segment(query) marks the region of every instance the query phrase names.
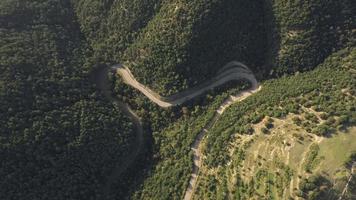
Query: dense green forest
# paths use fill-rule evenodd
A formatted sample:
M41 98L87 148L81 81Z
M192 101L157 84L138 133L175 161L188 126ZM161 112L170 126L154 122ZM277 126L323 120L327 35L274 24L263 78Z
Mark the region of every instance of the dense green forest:
M119 77L111 74L112 94L126 105L130 105L142 121L148 148L128 170L110 184L110 197L106 198L108 179L134 148L138 148L135 143L135 125L122 109L105 96L97 85L96 75L98 67L121 63L128 67L139 81L162 95L170 95L199 84L217 74L224 65L233 60L241 61L249 66L260 80L265 80L262 91L243 102L236 104L226 112L209 133L204 150L204 165L209 168L224 166L231 158L227 153L228 143L236 132L247 135L253 133L252 125L260 122L265 117L283 118L289 113L299 113L302 106L324 112L322 125L314 114L309 114L303 119L297 117L293 119L296 124L314 134L325 137L355 125L355 44L356 9L352 0L268 0L165 0L0 0L0 129L0 199L121 199L125 197L133 199L181 199L187 186L192 167L192 154L190 146L203 127L211 120L215 111L228 96L248 87L244 81L231 82L179 106L163 109L151 102L139 92L124 84ZM300 184L303 191L311 191L316 189L302 186L313 184L329 185L329 181L317 176L305 180ZM202 184L210 185L207 197L215 199L216 179L204 176ZM268 134L273 123L268 119L261 132ZM275 80L266 80L273 77L282 77ZM299 73L316 68L312 72ZM289 170L285 167L285 174L289 175ZM240 187L242 193L248 187ZM347 93L339 94L343 88ZM261 171L261 177L267 174ZM313 167L306 165L307 170Z
M0 177L0 199L100 199L100 195L107 176L123 156L127 154L134 137L130 120L125 116L98 92L88 77L92 65L90 60L92 52L81 32L71 5L69 1L56 0L46 1L18 0L6 0L0 2L0 114Z
M161 6L160 10L139 35L134 44L130 46L126 53L125 62L139 79L143 83L148 85L158 92L164 95L170 95L182 90L193 86L215 75L219 69L232 60L238 60L254 67L261 66L263 62L265 47L264 43L263 14L263 2L259 0L247 1L225 0L219 1L211 0L177 1L169 1Z
M105 63L122 63L129 67L138 80L164 96L169 95L198 84L216 74L221 67L231 60L236 60L246 63L261 77L270 74L275 76L307 70L314 68L333 52L350 45L354 44L355 10L351 0L331 1L314 0L309 1L273 0L269 1L253 0L254 1L214 0L204 1L200 0L190 1L175 0L163 1L156 0L142 1L114 1L82 0L73 2L82 29L93 47L96 58Z
M73 6L82 30L93 48L95 57L99 62L111 64L122 62L124 52L127 48L135 39L142 28L146 26L160 6L160 0L104 0L71 0Z
M112 1L82 0L73 2L82 29L92 45L97 59L105 63L123 63L130 68L139 81L150 86L154 90L164 95L169 95L195 85L215 75L219 69L232 60L242 61L254 67L258 72L263 66L266 40L263 23L263 0L243 1L224 0L220 1L213 0L205 1L200 0L192 1L171 0L167 1L152 0L146 1Z
M315 67L319 64L328 56L333 52L348 46L355 44L355 33L354 29L356 25L355 15L356 9L352 0L311 0L307 1L297 0L272 0L266 2L266 14L269 19L267 23L269 28L270 41L271 61L274 65L273 69L275 74L281 74L299 71L309 70Z

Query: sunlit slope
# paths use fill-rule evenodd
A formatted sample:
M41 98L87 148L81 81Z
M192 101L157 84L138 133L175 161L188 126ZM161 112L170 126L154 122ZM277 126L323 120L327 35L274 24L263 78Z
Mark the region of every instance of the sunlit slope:
M325 62L316 69L310 72L266 82L260 92L243 102L236 104L226 111L207 136L204 151L205 163L202 171L199 185L195 193L195 199L217 199L229 197L236 199L284 199L302 197L309 199L323 199L327 196L338 197L341 193L351 172L347 163L352 153L356 150L355 109L356 102L355 93L355 49L345 49L327 58Z

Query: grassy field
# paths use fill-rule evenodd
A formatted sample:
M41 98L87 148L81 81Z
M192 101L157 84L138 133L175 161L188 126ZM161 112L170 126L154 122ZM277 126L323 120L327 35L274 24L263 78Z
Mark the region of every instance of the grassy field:
M254 178L260 169L267 170L268 174L272 174L278 177L283 168L288 167L293 173L291 179L283 185L274 184L272 191L275 199L284 199L289 195L294 196L293 193L299 189L300 179L309 177L316 174L323 174L329 178L335 183L349 175L349 170L344 167L344 163L349 157L353 151L356 151L356 128L352 127L346 132L339 132L327 138L323 138L312 135L297 126L291 120L291 116L283 120L274 120L275 128L271 129L271 134L267 135L261 133L256 135L254 141L246 151L246 158L242 165L242 178L247 182ZM317 147L316 156L312 156L311 147ZM284 189L283 193L278 194L278 186L282 186ZM262 195L266 191L259 188L258 193ZM306 165L310 166L311 171L307 172L305 168Z
M354 127L345 133L340 133L322 141L320 144L320 149L319 158L325 157L321 163L320 162L320 167L319 171L327 172L330 176L334 176L336 174L340 174L340 170L344 169L343 163L348 159L351 154L351 152L356 150L356 128Z
M252 195L257 199L260 198L266 194L270 193L270 197L274 199L285 199L293 193L298 186L299 180L298 176L305 176L304 172L301 169L304 162L304 158L308 153L310 145L316 142L316 138L299 127L292 122L292 116L289 116L282 120L276 119L273 121L274 128L270 129L268 134L264 134L258 129L265 123L263 122L254 126L257 133L254 141L248 149L246 149L246 156L245 160L242 164L242 170L248 173L241 173L244 181L249 183L253 178L255 183L259 186L256 190L256 194ZM262 178L258 178L261 170L265 172Z

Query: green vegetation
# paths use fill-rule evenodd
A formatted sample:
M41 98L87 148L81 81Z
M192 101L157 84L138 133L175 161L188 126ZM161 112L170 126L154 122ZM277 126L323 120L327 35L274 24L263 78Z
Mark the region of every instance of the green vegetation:
M352 153L347 160L346 162L345 160L345 165L348 167L352 167L352 165L355 161L356 163L356 151L354 152L352 152Z
M89 79L91 51L80 31L69 1L53 0L49 1L17 0L0 1L0 103L0 152L1 156L0 169L0 199L100 199L103 185L114 167L122 162L121 158L126 155L134 139L131 122L93 87Z
M337 1L327 0L297 1L273 0L269 1L255 0L250 1L234 0L198 0L192 1L172 0L168 1L154 0L127 0L119 1L81 0L77 1L71 0L81 28L93 48L94 57L97 62L110 64L123 63L131 69L138 80L162 95L166 96L196 85L213 76L227 63L234 59L245 63L261 76L270 75L280 75L313 69L332 53L355 44L353 28L355 24L353 17L354 9L352 0L343 0Z
M277 159L269 162L270 158L264 156L270 156L270 151L266 152L262 150L261 152L251 164L251 157L254 157L254 151L250 151L252 146L258 143L257 138L252 139L248 136L243 136L238 139L238 145L234 151L230 164L227 166L212 169L207 171L203 170L200 175L199 184L195 193L194 199L224 199L228 198L237 199L283 199L285 192L285 188L287 188L293 176L293 170L281 161ZM211 185L211 180L215 180L214 185ZM266 138L259 140L262 142L266 140ZM247 137L251 139L247 141ZM214 187L214 190L209 189Z
M268 1L256 0L246 2L241 0L210 0L206 1L200 0L190 1L172 0L168 1L154 0L141 1L137 0L111 1L87 0L71 1L83 32L88 39L94 51L94 57L97 62L110 64L117 63L123 63L130 68L139 81L164 96L172 94L198 84L215 75L224 65L232 60L237 60L245 63L261 76L270 73L276 75L281 75L298 71L304 71L314 68L332 53L338 50L355 44L352 28L356 25L353 19L354 8L351 0L334 1L330 0L295 1L275 0Z
M307 179L303 179L300 184L300 191L301 189L299 196L309 200L317 200L324 199L328 198L335 199L339 196L338 195L334 193L335 192L331 190L332 184L329 180L324 177L320 175L314 175L316 176L312 176Z
M247 2L240 0L224 0L220 1L212 0L202 0L190 1L172 0L168 1L152 0L145 1L135 0L114 1L84 0L72 1L81 26L81 27L91 44L97 62L110 64L117 63L123 63L131 69L138 80L164 96L170 95L196 85L214 76L224 65L233 60L239 60L259 71L263 65L266 42L263 20L263 1L255 0Z
M306 109L302 107L312 107L321 112L327 113L332 118L338 118L342 116L347 120L340 126L351 126L355 124L356 120L355 109L356 99L341 91L346 88L354 88L355 83L355 73L350 73L356 62L355 57L356 49L345 49L330 57L314 71L293 76L265 82L262 90L258 93L240 103L234 105L224 113L221 118L210 132L207 141L207 147L204 153L207 157L205 163L210 166L216 166L221 165L228 160L228 156L221 152L225 152L231 137L234 133L246 134L245 129L249 127L251 121L258 122L255 116L268 116L278 118L284 117L289 113L298 113ZM305 119L302 125L306 130L310 132L320 124ZM337 128L338 125L331 120L329 124L328 120L322 124L331 128Z
M351 200L355 197L356 193L356 177L355 168L356 167L352 168L352 165L355 161L356 163L356 151L355 151L351 153L351 154L345 163L345 167L351 170L351 173L354 169L353 174L351 174L351 181L349 183L346 193L344 195L344 199L347 200Z
M130 104L142 118L152 132L154 149L153 152L154 165L141 186L132 197L134 199L182 199L192 170L192 155L190 147L196 137L207 123L211 120L214 115L215 111L230 94L235 94L240 90L245 89L249 86L241 81L235 81L227 83L204 95L180 106L168 109L163 109L152 103L144 96L126 85L119 79L112 77L115 84L114 91L118 97Z
M270 26L271 31L272 55L272 59L275 66L273 71L278 74L309 70L315 67L319 64L333 52L338 50L355 44L354 30L355 24L354 16L355 10L352 0L340 0L336 1L330 0L311 0L307 1L283 0L272 0L267 2L267 7L273 11L268 14L272 24Z
M103 63L114 64L122 62L124 52L137 37L140 30L144 28L157 11L159 9L161 0L122 0L118 1L110 0L71 0L80 24L81 29L90 43L94 51L94 56L97 60L97 62Z
M129 104L141 119L147 135L145 143L148 147L128 170L110 184L109 196L105 197L107 179L121 163L127 163L126 158L135 146L134 125L126 115L97 89L93 83L97 67L121 63L130 68L138 80L164 96L195 86L216 75L226 63L235 60L245 63L261 78L266 79L292 73L277 80L266 80L260 92L227 110L212 127L204 141L204 164L196 194L197 199L283 199L297 194L306 198L317 199L333 193L330 183L335 178L337 183L345 182L346 167L339 163L350 163L354 158L348 150L355 149L353 129L356 123L356 74L356 63L354 6L352 0L313 0L309 1L273 0L269 1L257 0L168 0L0 0L0 154L2 158L0 165L0 199L115 199L120 198L143 199L181 199L187 186L192 168L192 155L190 147L196 137L213 117L216 110L227 97L247 87L243 81L230 82L182 105L166 109L159 108L137 91L127 86L117 76L111 76L112 91L123 102ZM276 135L282 129L280 120L289 120L295 130L292 134ZM300 163L301 155L306 155L304 165ZM318 66L313 72L303 72ZM290 155L285 153L290 149L295 152ZM262 151L272 154L268 158ZM309 154L304 151L310 146Z
M213 76L226 64L232 60L238 60L254 67L261 66L264 59L264 43L263 14L263 2L260 0L255 0L247 2L240 0L225 0L221 1L209 0L182 1L178 0L173 0L163 4L155 16L142 31L133 45L127 50L125 59L128 65L140 82L148 85L154 90L166 96L196 85Z
M331 140L324 140L319 144L320 148L319 155L317 159L324 158L328 157L328 159L321 162L321 168L325 171L330 173L334 173L338 169L343 166L344 163L346 163L352 159L352 150L356 148L356 143L354 142L356 139L356 128L351 128L353 129L349 130L345 133L334 135L332 136Z
M335 197L341 194L349 170L343 166L351 152L355 150L354 141L355 134L353 126L355 126L355 99L348 91L352 91L356 81L354 71L356 49L345 49L331 56L314 71L304 73L265 82L261 91L242 102L235 104L226 111L209 132L205 141L204 156L206 157L194 198L199 199L212 199L233 197L237 199L287 199L298 195L308 199L322 199L328 195ZM210 180L215 180L213 193L208 196L204 195L209 186ZM327 126L330 131L320 134L314 130L321 126ZM252 122L253 136L244 132L245 127L250 127ZM328 137L323 140L314 134ZM333 186L331 182L335 182L339 186ZM216 192L221 190L226 192L220 193ZM284 125L284 121L291 125ZM319 172L322 176L316 176ZM258 134L264 132L269 134Z
M354 117L352 112L355 99L342 92L345 87L351 90L354 83L353 74L348 72L352 66L354 50L348 49L335 54L315 71L266 82L262 91L243 102L237 104L227 111L229 115L224 115L210 131L204 153L207 157L206 163L208 167L223 166L222 164L210 165L209 159L218 160L222 163L226 163L231 158L226 154L224 149L230 146L228 142L233 138L231 134L238 133L253 134L254 130L249 122L253 121L254 125L264 120L263 126L272 133L275 126L275 118L283 118L289 113L301 115L297 117L308 124L304 127L312 132L312 129L323 123L329 124L330 127L337 127L337 120L332 119L346 118L342 122L342 126L348 127L354 124ZM153 133L154 141L154 156L155 164L141 187L134 195L134 199L140 199L151 198L155 199L180 198L184 194L191 169L191 162L190 145L198 133L211 118L214 111L228 94L226 93L219 97L209 94L197 99L184 105L168 109L162 109L151 103L143 96L114 77L113 81L117 83L114 89L123 101L129 102L139 115L146 121ZM292 176L296 176L296 166L291 169L288 165L275 164L279 172L272 172L261 186L261 197L267 192L277 198L286 194L280 189L288 187ZM224 196L226 190L228 191L225 178L208 178L203 174L201 184L197 191L198 197L212 199ZM241 196L241 192L249 192L253 197L255 188L249 185L259 182L255 180L251 182L247 181L238 182L233 194ZM243 160L243 151L236 153L237 159L234 166L238 166ZM212 142L216 143L223 142L217 149L209 146ZM327 116L325 122L319 120L321 113ZM318 110L318 114L310 113L307 108ZM219 94L229 88L224 88L213 93ZM206 189L214 186L215 179L218 181L214 190ZM298 135L302 143L307 137ZM216 177L230 177L223 173ZM342 68L338 63L345 63ZM210 155L216 150L216 155ZM306 148L300 145L301 150ZM264 160L260 161L263 167ZM198 196L204 194L208 196Z
M305 160L303 164L304 164L304 170L309 173L313 171L311 170L317 165L319 160L317 158L318 154L320 149L318 144L313 143L309 148L308 154L306 156Z

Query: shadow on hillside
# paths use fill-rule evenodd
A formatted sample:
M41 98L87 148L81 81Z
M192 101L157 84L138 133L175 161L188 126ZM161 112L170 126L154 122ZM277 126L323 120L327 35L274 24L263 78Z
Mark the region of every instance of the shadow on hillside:
M143 136L143 143L139 142L142 147L137 147L138 144L134 144L129 148L133 151L139 151L137 157L136 156L131 164L121 173L119 175L114 172L112 172L108 179L111 185L104 186L103 192L105 196L104 200L107 199L107 200L116 199L124 197L128 197L143 183L144 179L148 176L148 172L152 165L152 139L145 126L141 124L131 112L129 106L122 102L111 93L111 89L109 79L109 73L111 73L110 68L104 65L98 65L94 67L94 68L89 78L94 82L98 89L109 101L113 102L114 106L121 110L126 116L130 118L134 126L135 132L140 132ZM140 137L138 133L136 133L136 137ZM115 179L113 180L110 176L114 176ZM119 170L116 166L114 170ZM124 163L119 165L126 165Z
M217 3L201 13L200 19L192 27L193 35L187 50L188 54L187 62L182 64L182 67L178 67L179 73L186 77L191 81L198 80L209 77L214 76L220 68L230 61L235 60L242 62L247 65L255 72L259 72L265 64L265 58L267 46L267 41L266 30L264 24L264 11L263 0L244 1L240 0L224 0ZM193 70L186 66L194 66Z

